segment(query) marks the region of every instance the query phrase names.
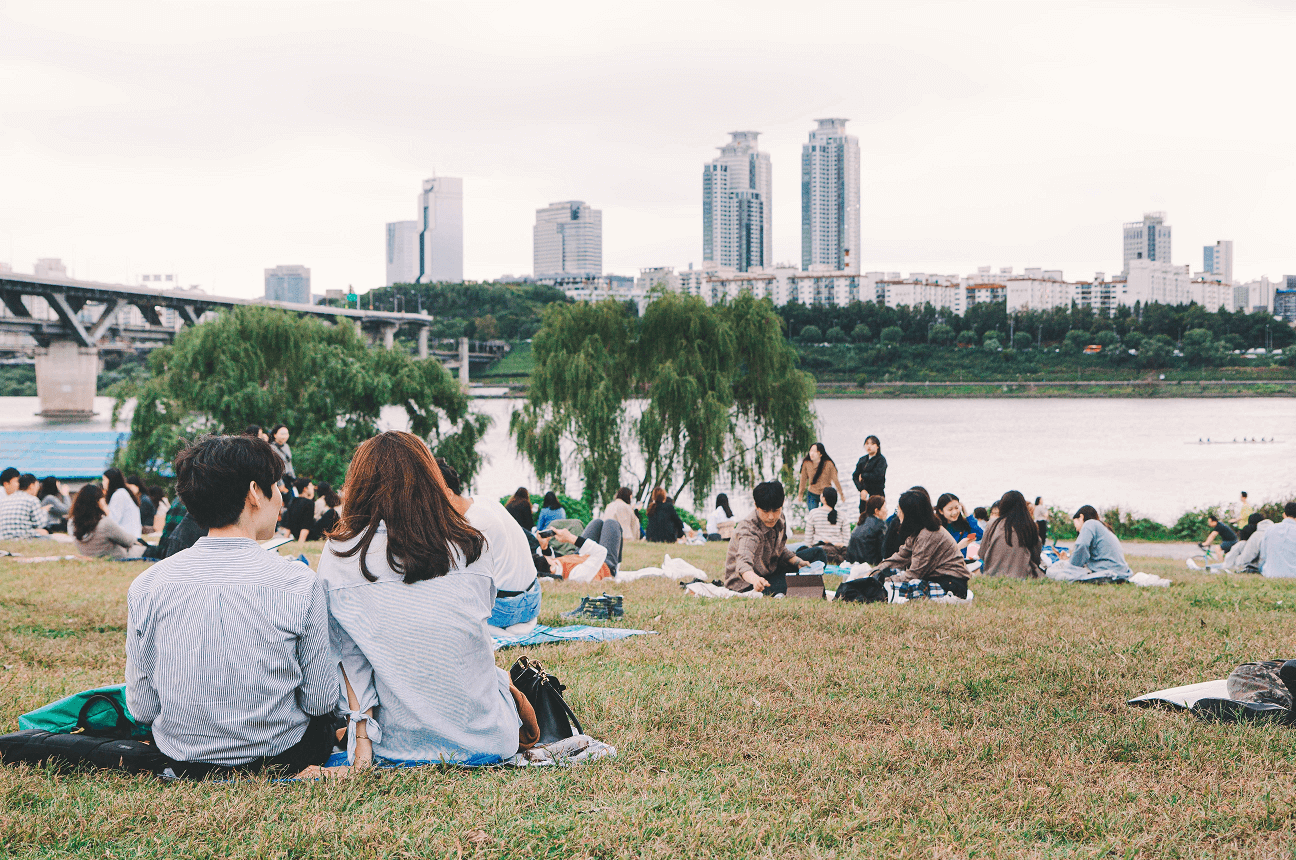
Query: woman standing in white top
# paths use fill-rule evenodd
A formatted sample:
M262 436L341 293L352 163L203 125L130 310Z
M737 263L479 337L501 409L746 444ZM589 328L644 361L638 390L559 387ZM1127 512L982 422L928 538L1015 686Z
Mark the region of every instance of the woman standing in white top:
M110 467L103 474L103 483L104 493L108 500L109 516L121 529L133 539L138 539L142 533L142 524L138 500L129 488L121 471Z
M487 764L505 759L539 739L533 709L511 685L508 673L496 667L487 622L492 612L495 590L490 574L478 565L485 539L452 505L444 480L425 443L413 434L391 431L361 443L348 468L342 517L321 557L318 573L327 591L331 634L345 677L340 703L350 716L348 747L350 763L364 764L377 757L393 760Z

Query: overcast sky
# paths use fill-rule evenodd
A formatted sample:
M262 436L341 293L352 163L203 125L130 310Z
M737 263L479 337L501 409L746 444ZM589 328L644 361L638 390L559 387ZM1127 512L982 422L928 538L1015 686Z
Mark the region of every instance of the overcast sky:
M1070 280L1121 269L1121 223L1164 209L1173 228L1173 261L1200 269L1203 244L1234 239L1237 279L1296 273L1295 3L1285 2L1171 3L955 2L518 3L286 2L0 2L0 260L28 272L37 257L62 257L75 277L131 283L142 273L173 272L220 295L259 296L265 267L298 263L312 268L313 290L382 285L385 222L414 218L419 182L433 173L465 179L465 275L476 280L530 271L533 212L553 200L582 199L603 210L605 272L635 275L640 267L701 262L701 169L734 129L757 129L774 163L774 258L800 261L799 154L816 117L847 117L861 144L863 269L966 274L979 265L1061 268Z

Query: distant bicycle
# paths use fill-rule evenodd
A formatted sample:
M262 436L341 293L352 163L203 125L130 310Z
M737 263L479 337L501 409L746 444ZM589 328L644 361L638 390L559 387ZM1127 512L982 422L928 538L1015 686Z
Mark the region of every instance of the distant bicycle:
M1224 566L1223 555L1215 545L1209 545L1198 543L1200 554L1190 556L1185 563L1189 569L1197 570L1214 571L1222 570Z

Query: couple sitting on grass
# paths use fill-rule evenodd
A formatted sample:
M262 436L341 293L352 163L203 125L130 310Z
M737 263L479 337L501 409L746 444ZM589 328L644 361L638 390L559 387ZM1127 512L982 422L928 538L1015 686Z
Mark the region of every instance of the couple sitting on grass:
M301 562L269 553L256 543L273 536L282 502L278 486L284 463L267 442L252 436L207 437L184 450L176 460L177 489L191 516L209 532L191 548L154 565L135 580L128 593L126 700L135 720L151 726L155 742L178 776L198 778L274 768L316 776L336 744L345 715L349 763L363 767L376 759L488 763L505 759L539 740L535 712L494 661L488 622L496 608L497 585L487 564L506 547L487 503L452 495L425 442L408 433L388 432L362 443L350 464L342 518L323 552L318 575Z

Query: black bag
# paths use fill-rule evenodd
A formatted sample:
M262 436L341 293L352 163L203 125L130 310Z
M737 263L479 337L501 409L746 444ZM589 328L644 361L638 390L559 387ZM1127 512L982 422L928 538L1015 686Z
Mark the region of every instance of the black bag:
M556 677L548 673L540 663L522 655L510 669L510 677L514 686L520 690L534 709L539 727L539 744L546 744L584 733L578 719L561 695L565 687Z
M119 769L134 773L159 773L170 764L169 758L149 742L130 739L134 724L113 697L100 694L88 698L81 708L76 733L60 734L37 729L30 729L0 736L0 760L7 764L25 763L35 765L45 762L76 765L85 764L107 769ZM91 706L100 701L108 702L117 712L116 725L108 729L88 726L88 716Z
M881 581L870 576L856 579L841 583L837 589L834 597L835 601L868 603L877 602L887 602L887 592Z

